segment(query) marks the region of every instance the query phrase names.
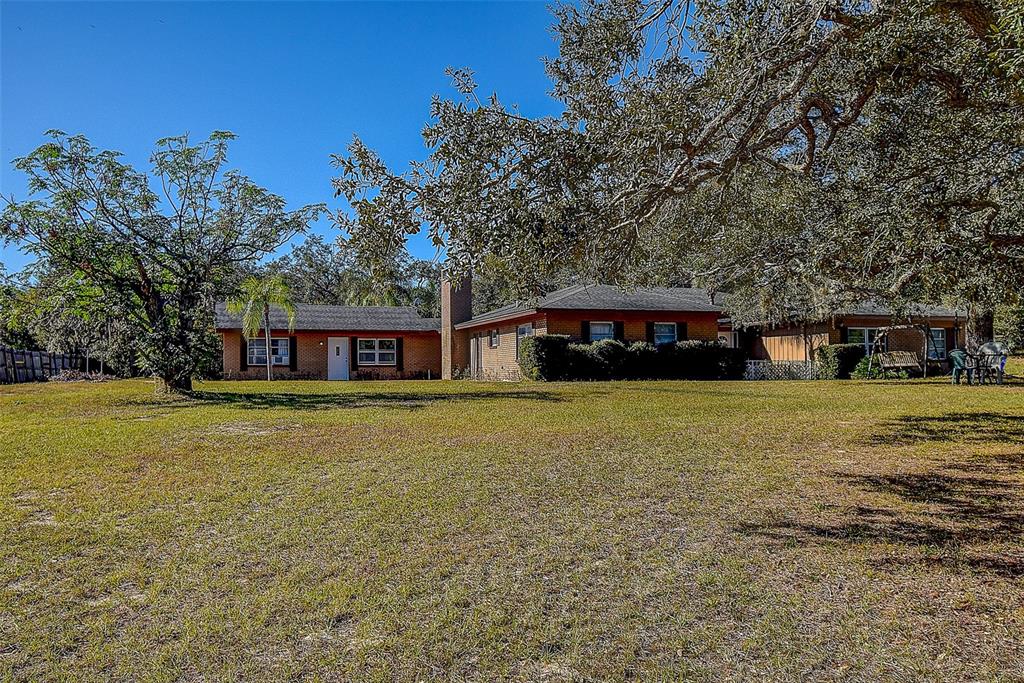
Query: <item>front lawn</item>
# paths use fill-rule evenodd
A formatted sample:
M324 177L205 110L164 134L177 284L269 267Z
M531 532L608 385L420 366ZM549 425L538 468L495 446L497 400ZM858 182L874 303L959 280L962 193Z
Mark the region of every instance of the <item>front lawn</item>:
M560 384L214 382L202 384L195 398L161 400L142 382L0 386L0 679L35 680L625 680L1022 680L1024 674L1024 386L956 387L936 382L626 383Z

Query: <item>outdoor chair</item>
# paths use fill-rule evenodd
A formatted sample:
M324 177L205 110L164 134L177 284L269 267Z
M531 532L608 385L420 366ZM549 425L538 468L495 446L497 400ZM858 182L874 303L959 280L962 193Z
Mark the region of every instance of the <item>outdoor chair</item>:
M952 384L960 384L961 378L965 376L968 386L972 384L973 376L976 370L976 361L964 351L960 349L956 349L948 353L949 362L952 368Z

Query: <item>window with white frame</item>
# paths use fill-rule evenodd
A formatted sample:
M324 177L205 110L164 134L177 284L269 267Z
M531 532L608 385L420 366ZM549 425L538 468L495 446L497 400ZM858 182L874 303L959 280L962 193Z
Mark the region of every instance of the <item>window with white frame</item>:
M253 338L247 340L247 363L250 365L261 365L265 366L267 362L266 345L265 338ZM272 365L279 366L288 366L290 361L289 354L289 338L271 338L271 359Z
M930 328L931 338L928 349L928 358L934 360L945 360L947 356L946 352L947 344L947 331L943 328Z
M364 338L358 338L358 365L396 365L396 338L390 338L370 339Z
M879 337L880 331L878 328L856 328L852 327L848 328L847 343L854 344L860 344L864 346L866 352L870 353L875 341ZM887 338L883 336L876 350L883 352L887 350Z
M494 348L498 347L500 343L500 335L498 329L493 329L488 331L488 341L489 347Z
M534 331L532 323L528 324L524 324L517 326L516 335L516 357L519 358L519 350L522 339L533 335Z
M654 343L656 346L674 343L677 341L677 327L676 323L654 323Z
M614 339L614 324L611 322L589 322L590 332L590 340L594 342L606 339Z

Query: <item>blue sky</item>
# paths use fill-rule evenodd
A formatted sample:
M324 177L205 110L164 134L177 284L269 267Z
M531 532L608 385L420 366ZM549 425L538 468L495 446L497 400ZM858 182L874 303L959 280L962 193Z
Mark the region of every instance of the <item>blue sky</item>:
M155 139L188 131L197 138L219 128L237 133L230 164L294 205L326 201L333 210L343 206L331 196L329 154L343 151L356 133L396 168L427 154L419 133L428 118L431 95L455 96L443 71L448 65L472 67L484 92L494 91L532 116L559 112L557 103L550 98L541 58L558 52L550 30L551 17L544 3L403 2L357 3L331 2L14 2L0 1L0 189L5 196L27 197L24 177L11 167L11 161L44 142L43 131L53 128L86 135L97 147L121 151L132 164L145 169ZM9 271L23 268L28 258L7 246L0 256ZM410 250L419 257L433 257L433 249L424 238L412 240ZM315 230L333 238L337 233L324 221Z

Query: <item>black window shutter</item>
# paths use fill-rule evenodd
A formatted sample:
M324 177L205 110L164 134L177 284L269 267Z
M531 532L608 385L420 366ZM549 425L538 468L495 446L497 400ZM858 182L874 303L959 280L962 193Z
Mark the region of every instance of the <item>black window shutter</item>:
M297 336L290 336L289 341L289 368L292 372L297 370Z
M625 341L624 328L624 321L613 321L613 336L615 340L621 341Z
M686 341L688 338L688 326L686 322L676 322L676 331L677 341Z
M646 324L646 339L648 343L655 344L655 323L652 321L648 321Z
M240 335L240 370L248 370L248 340L244 335Z
M950 351L956 348L956 327L946 329L946 352Z
M582 343L588 343L591 341L590 326L590 321L581 321L581 339Z
M841 326L839 330L840 332L840 343L848 343L848 328L845 326Z
M351 360L350 365L352 370L353 370L359 367L358 356L358 338L352 337L350 341L351 344L350 349L350 356Z
M404 369L404 352L403 354L404 340L403 336L396 339L396 369L401 373Z

